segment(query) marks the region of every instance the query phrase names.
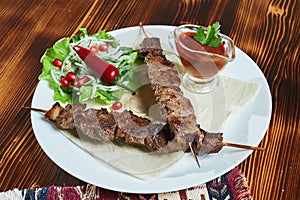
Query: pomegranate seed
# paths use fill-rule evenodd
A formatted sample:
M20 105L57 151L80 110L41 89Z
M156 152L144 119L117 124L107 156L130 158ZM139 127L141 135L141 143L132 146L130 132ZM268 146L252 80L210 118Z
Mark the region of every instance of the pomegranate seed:
M80 84L78 80L76 80L72 82L72 85L75 87L80 87Z
M98 49L101 51L107 51L108 49L108 45L106 44L101 44Z
M97 46L91 46L90 49L91 53L96 54L97 54L99 50Z
M73 81L73 83L76 79L76 75L72 72L68 72L66 75L66 79L70 81Z
M114 110L120 110L118 109L122 108L122 103L120 102L115 102L113 103L111 108Z
M90 80L87 76L82 77L79 81L79 84L80 86L85 84L86 83Z
M56 58L52 61L52 64L56 67L61 68L63 64L63 63L60 59Z
M60 82L62 86L67 88L68 87L70 86L70 82L67 78L63 77L62 77L60 81Z

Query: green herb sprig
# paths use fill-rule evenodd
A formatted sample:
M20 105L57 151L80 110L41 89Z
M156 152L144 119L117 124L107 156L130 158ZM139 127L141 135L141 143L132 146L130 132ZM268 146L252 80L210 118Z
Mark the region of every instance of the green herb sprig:
M220 46L222 39L216 36L220 33L220 23L218 22L216 22L211 25L207 27L207 31L205 35L205 30L200 26L197 31L198 32L194 35L194 39L204 45L210 46L212 47L216 47L216 48Z

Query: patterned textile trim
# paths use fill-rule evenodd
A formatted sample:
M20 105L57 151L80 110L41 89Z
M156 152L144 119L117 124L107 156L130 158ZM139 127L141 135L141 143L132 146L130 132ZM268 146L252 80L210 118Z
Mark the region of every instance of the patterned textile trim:
M207 183L206 183L210 198L211 199L222 199L247 200L251 200L252 198L245 176L241 173L239 169L235 168L234 169L222 176L211 181Z
M235 168L234 169L223 175L207 183L194 187L178 191L154 194L134 194L118 192L105 189L88 184L83 186L54 186L32 189L28 189L20 190L16 189L0 193L0 199L3 200L54 200L122 200L253 200L249 189L248 184L244 175L239 169Z

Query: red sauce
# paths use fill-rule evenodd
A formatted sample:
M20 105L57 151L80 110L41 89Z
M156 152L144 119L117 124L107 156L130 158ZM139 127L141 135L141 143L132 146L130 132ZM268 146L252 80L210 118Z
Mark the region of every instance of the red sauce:
M216 74L227 64L227 60L218 56L210 55L194 52L189 51L181 46L175 42L177 50L181 59L183 65L188 73L197 78L208 78L212 77ZM224 43L221 43L220 47L212 47L204 45L195 40L193 37L196 32L185 32L180 34L178 39L182 42L181 43L190 49L199 51L204 52L208 52L228 57L228 56L225 50Z

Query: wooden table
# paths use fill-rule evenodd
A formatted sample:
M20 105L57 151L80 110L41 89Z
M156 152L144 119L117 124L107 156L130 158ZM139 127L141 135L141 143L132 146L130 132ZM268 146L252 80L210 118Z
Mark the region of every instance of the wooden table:
M300 195L300 166L299 157L300 143L299 120L299 81L300 76L299 59L299 22L300 4L293 0L276 1L272 0L255 0L251 1L233 0L212 0L208 1L200 0L96 0L57 1L53 0L27 1L17 0L1 0L0 5L0 100L1 104L0 109L0 191L5 191L16 187L20 189L43 186L56 185L79 185L84 183L61 169L48 158L39 145L32 130L29 111L22 108L23 105L30 106L35 88L39 82L37 78L41 71L41 65L39 61L46 48L52 46L54 42L63 37L70 36L81 27L87 27L91 34L103 29L108 31L130 26L136 26L141 21L145 24L179 25L185 23L190 23L206 25L218 20L222 25L222 32L232 37L236 45L250 56L258 65L266 77L272 94L273 111L270 125L266 135L260 146L267 146L267 150L263 152L255 152L239 165L239 169L246 175L254 199L298 199Z

